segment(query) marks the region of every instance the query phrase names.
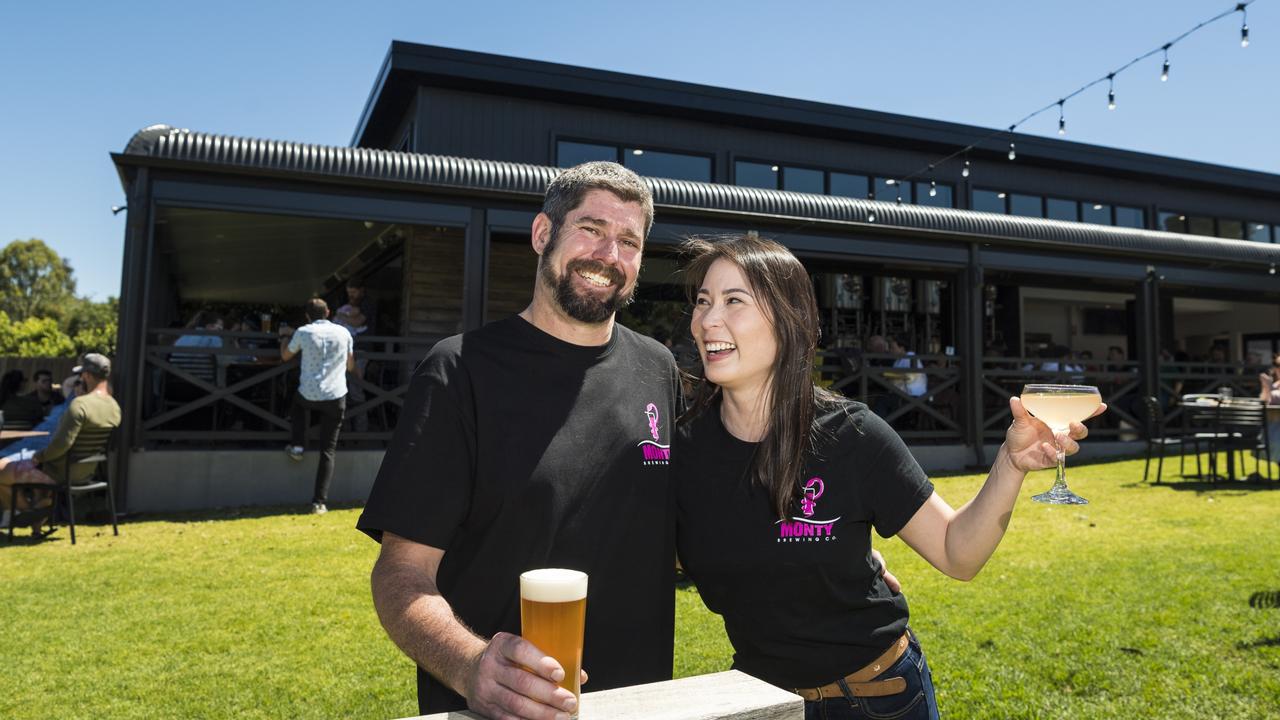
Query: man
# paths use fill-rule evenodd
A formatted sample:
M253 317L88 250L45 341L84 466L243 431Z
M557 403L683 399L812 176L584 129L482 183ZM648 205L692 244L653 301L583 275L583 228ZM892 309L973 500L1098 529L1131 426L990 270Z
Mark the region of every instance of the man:
M37 467L52 478L61 478L67 471L67 454L82 430L88 428L118 427L121 421L121 408L111 395L107 381L110 374L110 360L101 354L89 353L82 357L81 364L72 370L79 375L78 393L64 411L55 431L43 449L25 449L0 459L0 506L4 507L6 517L9 510L10 488L20 473L32 467ZM88 465L71 467L70 483L81 484L91 476L93 468ZM7 517L0 525L7 526Z
M418 665L419 709L424 714L468 707L484 715L551 720L575 709L574 695L556 685L565 672L552 658L519 637L518 575L538 567L566 567L590 575L584 657L593 690L670 679L674 622L673 517L669 510L668 461L679 380L672 355L665 347L614 323L614 312L632 298L653 213L650 191L634 173L614 163L592 162L568 170L552 182L531 229L531 245L539 257L533 299L521 314L437 343L414 374L400 421L358 526L383 544L371 577L375 607L390 637Z
M328 321L329 308L322 298L311 298L303 311L309 323L294 331L286 326L279 329L281 358L286 362L301 353L300 384L291 408L291 444L284 448L291 460L301 462L311 411L321 415L321 452L317 468L311 511L316 514L327 513L327 495L332 479L338 437L345 410L347 390L346 374L354 369L354 350L352 336L346 329Z
M33 375L34 390L27 396L41 405L43 417L47 417L52 409L62 404L66 399L60 391L53 389L52 372L47 369L39 369Z
M365 293L365 283L362 279L353 278L347 282L346 289L347 303L339 308L335 313L334 321L348 330L354 338L367 332L372 335L376 335L376 303ZM359 406L366 401L366 393L359 380L363 379L368 362L367 358L357 359L355 369L348 381L349 403ZM368 428L368 412L361 412L353 418L352 429L357 432L366 432Z

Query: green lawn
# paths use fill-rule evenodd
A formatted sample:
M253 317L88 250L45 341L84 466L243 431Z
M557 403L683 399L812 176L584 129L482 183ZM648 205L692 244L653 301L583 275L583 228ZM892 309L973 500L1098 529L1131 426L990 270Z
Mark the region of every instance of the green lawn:
M1044 507L1028 500L1050 484L1048 472L1030 478L1005 541L982 574L970 584L949 581L896 541L880 543L911 599L913 620L931 662L944 715L951 718L1280 717L1280 609L1249 607L1253 593L1280 590L1280 491L1250 486L1214 489L1193 485L1142 486L1140 461L1074 467L1071 486L1094 503L1084 507ZM385 638L372 610L366 578L377 547L353 529L357 510L338 510L324 516L225 512L128 522L118 539L99 526L84 527L78 546L70 547L65 529L43 543L0 544L1 665L7 677L0 704L2 718L301 717L400 717L416 713L412 667ZM718 620L704 610L692 587L678 591L677 676L724 670L732 656ZM971 497L982 478L959 476L937 480L940 493L956 506Z

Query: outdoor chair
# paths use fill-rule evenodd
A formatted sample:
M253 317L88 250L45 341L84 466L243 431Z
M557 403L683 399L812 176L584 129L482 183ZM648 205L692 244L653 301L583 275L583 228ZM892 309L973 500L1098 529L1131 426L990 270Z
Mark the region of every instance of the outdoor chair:
M1177 448L1179 456L1179 473L1183 475L1185 462L1184 437L1179 434L1169 434L1165 425L1164 411L1158 399L1152 395L1142 398L1143 418L1145 422L1146 454L1143 482L1147 482L1149 470L1153 453L1157 453L1157 471L1155 484L1160 484L1164 459L1168 448Z
M1265 429L1266 424L1265 405L1260 398L1224 398L1218 406L1218 430L1220 437L1216 439L1217 450L1239 454L1239 466L1243 476L1244 457L1246 451L1265 453L1266 479L1271 480L1271 471L1269 439ZM1259 475L1261 478L1264 461L1259 459L1258 464Z
M76 544L75 513L75 498L87 494L105 492L112 523L114 535L119 535L113 488L105 465L108 449L112 439L114 428L87 428L82 429L66 455L60 476L54 476L55 485L24 483L15 483L14 491L54 488L55 498L66 499L66 511L72 544ZM72 484L70 480L73 467L82 467L87 465L93 465L93 474L86 483ZM49 533L54 527L54 512L57 504L56 500L49 513ZM11 539L14 525L10 524Z
M8 541L12 542L16 527L30 527L37 538L44 537L54 531L53 515L56 505L56 486L48 484L26 483L16 483L11 487L9 501L10 513L8 529ZM46 524L47 530L39 529Z
M1210 457L1210 471L1215 481L1217 477L1217 444L1226 437L1220 429L1219 408L1222 398L1215 394L1189 394L1182 396L1184 433L1183 437L1184 443L1191 443L1196 460L1197 476L1203 478L1203 473L1201 456L1203 443L1207 449Z

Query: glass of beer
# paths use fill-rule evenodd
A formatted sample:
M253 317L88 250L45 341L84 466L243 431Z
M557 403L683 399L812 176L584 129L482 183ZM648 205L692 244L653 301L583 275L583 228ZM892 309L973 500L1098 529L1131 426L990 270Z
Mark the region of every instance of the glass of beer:
M580 683L588 576L580 571L564 569L538 569L522 573L520 577L521 619L521 636L556 660L562 667L565 674L560 686L570 691L580 700ZM577 718L576 710L570 717Z
M1055 434L1055 445L1057 449L1057 475L1055 483L1049 491L1033 496L1033 500L1043 503L1056 504L1088 504L1087 500L1072 492L1067 486L1065 479L1065 455L1057 438L1057 433L1067 431L1071 422L1082 422L1093 415L1101 404L1100 391L1095 386L1075 385L1029 384L1022 389L1021 401L1026 410L1047 425Z

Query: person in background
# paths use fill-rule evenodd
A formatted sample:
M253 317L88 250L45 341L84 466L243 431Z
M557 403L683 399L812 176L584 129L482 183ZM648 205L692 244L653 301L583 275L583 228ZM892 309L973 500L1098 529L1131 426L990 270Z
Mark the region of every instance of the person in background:
M372 299L366 294L364 280L351 279L346 286L347 303L338 308L333 317L333 322L349 330L354 340L371 329L375 323L376 306ZM362 405L366 399L366 391L359 381L364 379L369 359L357 356L355 367L348 379L348 407ZM352 429L356 432L366 432L368 428L368 413L359 411L351 420Z
M0 463L0 504L7 514L9 510L10 488L20 473L33 467L56 479L68 474L71 484L83 483L95 469L91 465L67 467L67 455L83 428L114 428L119 426L121 419L120 407L111 394L108 383L111 367L110 360L101 354L89 353L82 357L81 364L73 369L78 375L79 387L83 392L70 401L60 418L55 431L43 448L28 448L6 456Z
M33 378L34 390L27 396L40 403L42 410L42 415L47 417L51 410L64 402L65 398L61 392L53 387L52 380L52 372L47 369L39 369L34 373Z
M0 411L3 415L4 422L8 427L28 428L39 422L44 416L44 411L39 401L33 398L31 394L23 394L25 376L20 369L14 369L5 373L0 379Z
M290 459L300 462L303 458L306 434L311 412L321 415L321 448L310 511L316 514L327 513L327 496L333 476L336 449L347 400L347 373L355 369L353 339L348 331L328 320L329 308L322 298L312 298L306 304L304 313L309 323L296 330L284 326L279 330L281 358L286 362L301 354L300 383L291 407L291 443L284 448Z

